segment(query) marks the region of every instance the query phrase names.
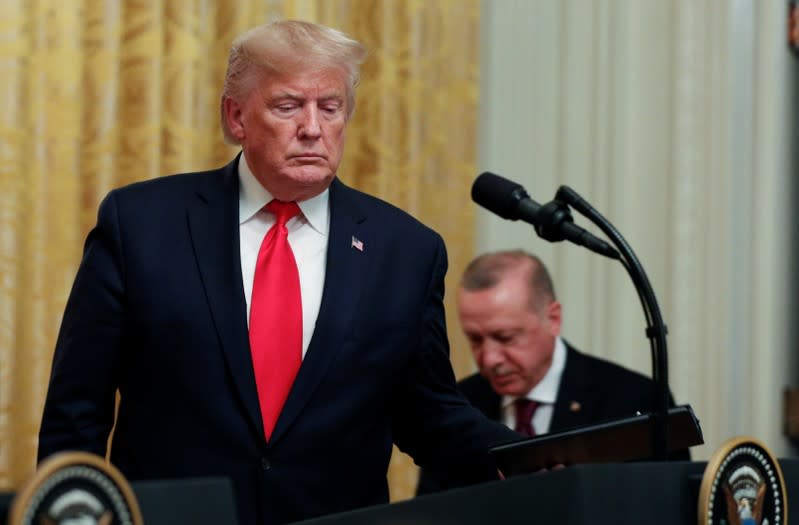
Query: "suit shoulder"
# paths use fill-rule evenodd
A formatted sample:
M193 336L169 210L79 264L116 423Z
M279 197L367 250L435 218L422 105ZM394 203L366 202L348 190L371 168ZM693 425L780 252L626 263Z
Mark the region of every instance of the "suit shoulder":
M619 364L605 359L580 352L572 348L572 352L569 358L574 360L596 377L602 378L602 381L617 382L628 384L635 384L644 387L651 387L652 379L636 371L627 368Z
M215 176L218 177L223 176L223 172L217 169L208 171L174 174L132 183L126 185L112 190L111 193L121 198L129 198L146 197L157 194L162 195L176 194L195 189L200 187Z
M476 388L487 382L486 381L485 378L478 373L474 373L470 375L465 377L458 382L458 387L464 389L472 389Z
M483 376L478 373L475 373L464 378L457 383L458 388L469 400L473 400L484 397L486 393L493 391L489 382Z
M409 213L382 199L351 187L338 180L332 189L368 216L391 226L392 233L427 237L431 239L440 240L441 236L434 230L417 219Z

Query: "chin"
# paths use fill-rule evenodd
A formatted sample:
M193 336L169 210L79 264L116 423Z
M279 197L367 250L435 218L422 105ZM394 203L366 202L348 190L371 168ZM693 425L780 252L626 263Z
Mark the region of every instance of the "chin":
M306 200L316 196L328 188L335 176L336 175L328 172L323 174L319 173L314 174L310 173L295 173L284 175L276 187L268 188L274 197L280 200L289 201L295 201Z
M516 396L522 395L517 391L520 390L512 385L499 385L492 383L492 387L499 395Z
M323 184L329 184L335 176L335 173L327 169L321 169L313 167L304 167L290 171L287 175L287 178L294 183L306 186L313 186Z

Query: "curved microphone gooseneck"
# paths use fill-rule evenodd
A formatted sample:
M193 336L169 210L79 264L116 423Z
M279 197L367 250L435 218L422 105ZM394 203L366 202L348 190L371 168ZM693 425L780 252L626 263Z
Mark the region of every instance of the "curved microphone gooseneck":
M652 446L653 458L657 460L666 460L668 456L668 419L669 397L666 335L667 331L654 293L644 270L632 249L615 227L578 194L566 185L560 187L554 200L542 206L530 198L522 186L492 173L485 172L476 179L472 187L472 199L478 204L503 218L511 220L522 220L533 225L538 235L551 242L567 240L610 258L619 260L630 275L642 304L647 325L646 334L650 340L654 391ZM569 204L599 227L615 245L616 249L574 224L569 209Z
M641 301L647 323L646 334L650 341L652 356L652 371L654 384L653 441L653 457L657 460L666 460L668 456L668 419L669 397L667 348L666 336L667 328L663 320L656 297L646 274L643 268L631 247L614 226L574 190L564 185L558 189L555 199L571 206L598 226L610 239L617 248L621 256L621 261L631 278Z

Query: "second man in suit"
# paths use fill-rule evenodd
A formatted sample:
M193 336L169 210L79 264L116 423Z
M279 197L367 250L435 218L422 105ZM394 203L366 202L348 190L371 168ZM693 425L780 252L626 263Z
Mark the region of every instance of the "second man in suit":
M562 307L556 296L551 276L540 258L522 251L505 251L480 255L465 270L458 292L457 305L462 328L469 342L479 372L462 380L458 386L468 400L489 417L530 436L580 426L651 411L653 384L649 378L608 361L581 353L561 338ZM417 493L422 494L438 491L449 486L445 473L422 470ZM673 459L689 459L685 450Z

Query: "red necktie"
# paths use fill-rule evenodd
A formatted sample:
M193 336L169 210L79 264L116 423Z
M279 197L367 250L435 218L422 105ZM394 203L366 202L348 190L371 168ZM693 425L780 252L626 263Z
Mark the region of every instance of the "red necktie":
M519 398L514 402L515 408L516 424L514 430L531 437L536 435L535 431L532 425L532 418L540 403L532 400Z
M259 251L254 276L250 310L249 336L256 383L266 439L270 438L279 414L282 409L301 363L302 343L302 313L299 275L295 259L288 241L288 232L285 225L288 220L300 212L296 203L273 200L265 208L276 216L276 222L266 234Z

